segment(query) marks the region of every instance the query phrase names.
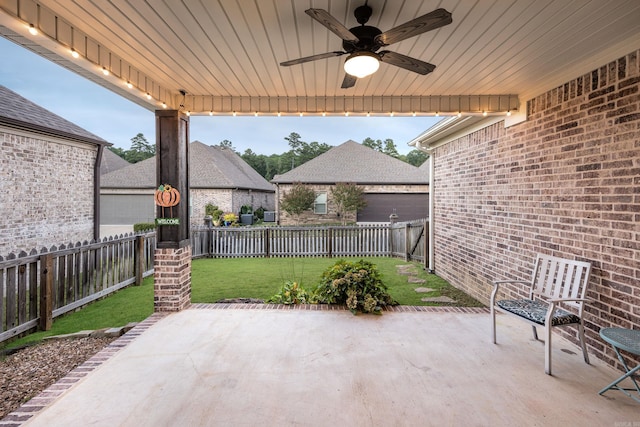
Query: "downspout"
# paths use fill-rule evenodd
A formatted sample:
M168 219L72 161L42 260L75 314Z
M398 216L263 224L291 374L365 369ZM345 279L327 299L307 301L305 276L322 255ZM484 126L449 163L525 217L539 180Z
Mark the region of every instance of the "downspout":
M431 273L435 273L434 256L434 241L435 237L434 216L434 181L435 183L434 174L434 150L430 148L426 150L429 155L428 162L429 160L429 202L428 206L429 216L429 229L428 262L428 271Z
M415 145L416 148L428 154L429 156L427 160L429 163L429 189L428 212L429 227L428 238L427 271L433 274L435 271L434 249L435 245L434 241L435 237L434 216L434 205L435 195L434 197L435 181L434 177L435 167L435 161L434 157L435 151L433 148L428 146L424 147L421 141L417 141Z
M100 239L100 168L102 156L103 155L104 145L100 144L97 147L97 151L96 160L94 166L94 196L93 198L94 212L93 239L96 241Z
M280 207L280 191L279 184L275 183L276 190L275 195L275 218L274 218L276 225L280 225L279 209Z

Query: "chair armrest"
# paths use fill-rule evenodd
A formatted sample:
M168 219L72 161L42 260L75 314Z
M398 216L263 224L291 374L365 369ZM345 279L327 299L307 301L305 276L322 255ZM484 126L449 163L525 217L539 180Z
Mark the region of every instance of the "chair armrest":
M493 306L495 302L495 298L496 298L499 287L501 284L510 283L519 284L530 285L530 282L521 280L496 280L492 282L493 286L493 290L492 290L490 298L490 302L491 306Z

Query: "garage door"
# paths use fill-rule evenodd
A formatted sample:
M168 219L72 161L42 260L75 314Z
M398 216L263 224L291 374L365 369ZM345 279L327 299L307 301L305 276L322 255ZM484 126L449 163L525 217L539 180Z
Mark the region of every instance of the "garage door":
M368 205L357 213L357 222L388 222L391 214L395 211L398 216L398 221L406 221L427 218L428 214L428 193L396 194L366 194L364 195Z
M131 225L144 222L153 222L155 217L155 207L153 195L101 195L100 206L100 222L104 225Z

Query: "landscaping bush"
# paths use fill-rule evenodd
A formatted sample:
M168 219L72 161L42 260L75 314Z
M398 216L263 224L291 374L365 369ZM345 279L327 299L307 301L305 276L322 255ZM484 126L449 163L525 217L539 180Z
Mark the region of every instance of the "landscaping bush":
M284 304L290 305L293 304L304 304L312 302L310 296L304 288L296 282L288 281L282 286L279 292L268 300L269 303Z
M157 227L155 223L137 223L133 225L133 229L134 233L149 231L153 230Z
M254 213L255 217L259 220L264 220L264 215L265 209L262 207L259 208L254 211Z
M370 262L362 260L353 262L341 260L337 262L323 273L320 284L314 292L318 302L332 304L345 304L352 313L362 312L367 313L381 314L382 308L387 305L395 305L396 303L387 291L387 286L382 282L380 274L375 265Z
M205 205L205 215L208 215L212 217L212 222L216 222L220 221L220 217L225 213L217 207L219 206L217 206L210 203L209 203Z

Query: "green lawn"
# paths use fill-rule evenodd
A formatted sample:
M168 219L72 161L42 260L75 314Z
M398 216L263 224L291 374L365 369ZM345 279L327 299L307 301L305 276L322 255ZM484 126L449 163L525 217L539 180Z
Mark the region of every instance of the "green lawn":
M337 258L235 258L231 259L200 259L192 261L192 303L210 303L229 298L254 298L266 300L275 294L287 280L297 281L308 291L312 291L319 282L322 272L337 261ZM147 277L141 286L131 286L79 310L55 319L51 331L37 332L12 342L6 346L14 347L30 342L38 341L47 336L65 334L80 331L122 326L130 322L140 322L153 313L153 277ZM392 297L402 305L444 305L437 303L425 303L420 300L426 296L448 296L458 301L456 306L483 306L462 292L454 288L438 276L426 273L419 264L405 262L396 258L364 257L377 266ZM407 276L397 274L397 265L414 264L417 276L426 280L425 284L407 284ZM427 287L435 290L427 294L420 294L413 291L417 287ZM350 258L354 260L363 258Z

